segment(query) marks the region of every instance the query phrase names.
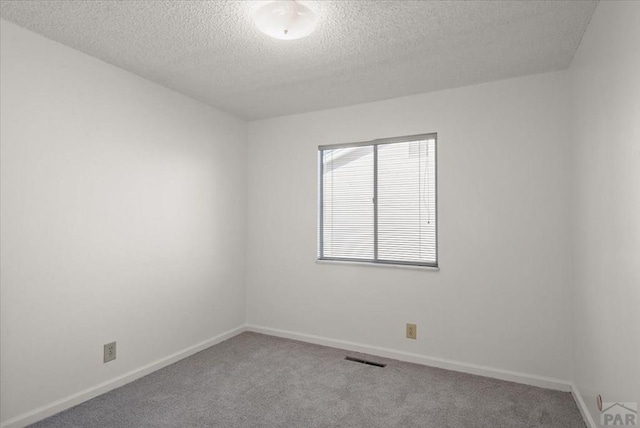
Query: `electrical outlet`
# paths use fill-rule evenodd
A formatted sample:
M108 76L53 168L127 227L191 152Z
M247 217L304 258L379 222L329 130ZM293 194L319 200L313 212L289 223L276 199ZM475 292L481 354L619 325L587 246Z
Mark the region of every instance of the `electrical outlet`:
M104 345L104 357L103 362L106 363L108 362L116 359L116 342L112 342Z
M417 325L415 324L407 323L406 326L406 337L410 339L416 339L417 337Z
M600 394L598 394L596 398L597 403L597 407L600 412L602 412L603 404L602 398Z

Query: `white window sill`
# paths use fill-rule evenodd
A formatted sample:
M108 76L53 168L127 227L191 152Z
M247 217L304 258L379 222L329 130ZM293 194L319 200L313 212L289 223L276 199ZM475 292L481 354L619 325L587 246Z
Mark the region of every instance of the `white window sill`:
M422 270L431 271L438 271L441 269L438 267L426 266L410 265L398 264L384 263L362 262L351 261L333 260L324 260L316 259L316 264L333 264L346 265L365 266L369 266L381 268L404 269Z

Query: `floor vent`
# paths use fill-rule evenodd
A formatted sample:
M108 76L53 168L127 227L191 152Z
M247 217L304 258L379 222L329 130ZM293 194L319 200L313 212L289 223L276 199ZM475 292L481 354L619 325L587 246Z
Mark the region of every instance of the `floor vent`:
M345 360L356 362L368 365L384 368L382 367L386 367L386 364L370 361L358 358L352 357L347 356L346 358L345 356Z

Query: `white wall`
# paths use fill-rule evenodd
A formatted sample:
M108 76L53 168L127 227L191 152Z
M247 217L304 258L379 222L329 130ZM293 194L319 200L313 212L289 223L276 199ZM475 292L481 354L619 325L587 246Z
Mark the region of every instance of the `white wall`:
M573 124L572 129L574 177L572 213L573 225L575 340L573 378L595 421L599 425L599 415L594 397L600 393L605 401L640 401L640 53L640 2L603 2L598 5L571 66Z
M249 183L247 296L249 324L301 333L564 380L570 379L571 330L568 253L568 85L565 73L551 73L457 89L249 123ZM316 263L317 146L431 132L438 132L440 271L433 271ZM404 339L405 322L418 322L418 341Z
M103 382L244 324L245 319L244 248L246 200L246 123L2 20L1 20L1 194L2 202L1 329L2 422ZM102 361L102 344L117 340L118 360L104 365Z

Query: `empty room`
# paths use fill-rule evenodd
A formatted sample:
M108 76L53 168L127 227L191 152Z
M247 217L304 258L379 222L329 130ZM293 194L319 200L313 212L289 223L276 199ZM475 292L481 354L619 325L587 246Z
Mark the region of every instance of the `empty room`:
M605 0L345 1L0 0L0 428L36 427L443 428L639 426L640 380L640 1Z

